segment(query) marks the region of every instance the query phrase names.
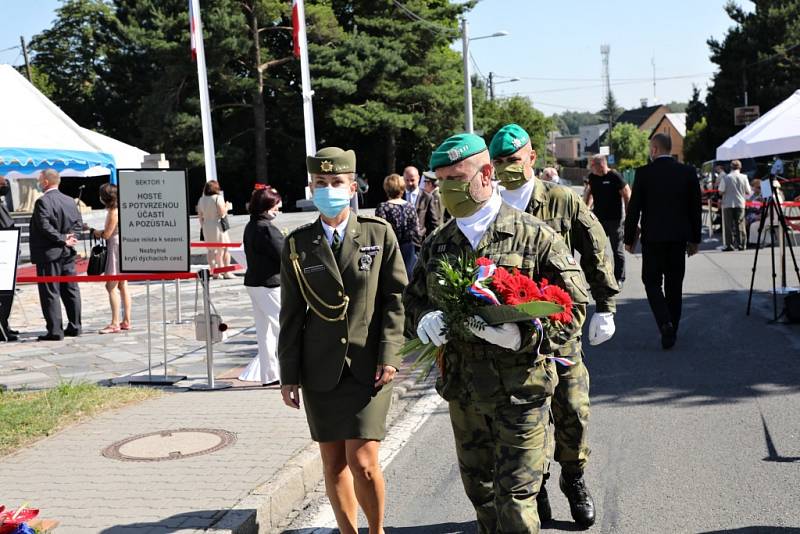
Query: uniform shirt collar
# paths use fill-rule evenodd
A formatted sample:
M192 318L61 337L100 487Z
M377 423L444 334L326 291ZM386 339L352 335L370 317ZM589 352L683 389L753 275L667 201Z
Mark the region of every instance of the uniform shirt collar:
M352 215L352 212L341 224L334 228L330 226L326 223L320 218L320 222L327 241L329 245L332 244L334 230L338 231L341 240L346 234L346 228L348 224L349 220Z
M504 188L500 189L500 193L502 200L519 210L523 211L527 211L528 206L535 187L536 178L534 176L519 188L515 190L511 190Z
M456 219L456 224L463 234L467 239L474 250L477 250L479 244L486 231L496 218L502 205L502 198L495 187L489 200L474 214L468 217L460 218Z

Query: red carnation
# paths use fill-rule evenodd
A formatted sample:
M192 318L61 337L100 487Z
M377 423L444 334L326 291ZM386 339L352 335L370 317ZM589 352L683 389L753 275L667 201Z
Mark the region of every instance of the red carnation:
M566 324L571 323L573 318L572 311L572 301L570 295L564 290L558 286L554 285L549 285L547 280L543 279L541 283L541 289L544 296L545 300L561 305L565 311L548 316L549 319Z
M496 286L502 297L504 304L511 305L517 305L541 299L541 293L535 282L531 279L523 275L515 268L513 275L509 275L506 270L500 286Z
M486 257L478 257L475 262L477 266L488 266L493 264L494 262L490 259Z

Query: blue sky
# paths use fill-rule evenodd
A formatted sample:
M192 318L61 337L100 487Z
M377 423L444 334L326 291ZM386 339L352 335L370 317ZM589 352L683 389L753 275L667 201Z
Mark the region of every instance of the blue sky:
M596 110L602 107L600 44L610 44L610 72L613 91L620 105L627 108L638 106L641 97L653 102L653 58L656 65L656 96L658 102L685 101L690 97L692 82L704 89L715 69L708 59L707 38L711 36L721 39L732 23L723 10L725 0L674 0L654 3L637 0L606 0L602 2L581 0L482 0L469 15L470 35L476 37L504 30L510 32L509 36L475 41L471 45L472 55L482 75L495 72L501 81L514 77L523 78L518 82L497 84L496 95L522 94L532 99L536 107L548 114L568 110ZM52 23L59 0L3 0L4 16L0 23L0 50L19 45L19 34L28 39ZM20 49L0 51L0 62L18 65L23 62ZM737 0L749 11L753 4L747 0Z

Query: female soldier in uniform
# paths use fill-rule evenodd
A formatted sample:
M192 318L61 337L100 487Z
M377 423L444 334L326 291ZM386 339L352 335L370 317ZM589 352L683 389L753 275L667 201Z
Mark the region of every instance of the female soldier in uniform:
M356 191L355 152L329 146L306 158L314 202L321 214L314 223L298 228L288 236L282 255L280 332L278 349L283 400L289 407L300 408L300 386L312 438L319 443L327 492L342 534L356 534L357 506L361 506L368 521L370 534L383 533L384 483L378 459L379 442L385 437L385 421L391 399L392 381L399 365L398 352L403 342L403 319L402 292L408 280L395 235L388 223L376 218L350 212L349 203Z

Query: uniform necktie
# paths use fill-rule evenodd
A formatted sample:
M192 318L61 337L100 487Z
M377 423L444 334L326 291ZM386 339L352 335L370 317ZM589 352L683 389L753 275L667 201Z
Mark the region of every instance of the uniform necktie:
M337 256L340 250L342 241L340 236L338 230L334 230L332 238L331 249Z

